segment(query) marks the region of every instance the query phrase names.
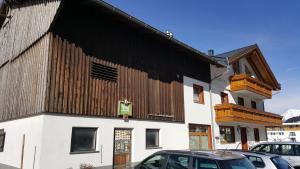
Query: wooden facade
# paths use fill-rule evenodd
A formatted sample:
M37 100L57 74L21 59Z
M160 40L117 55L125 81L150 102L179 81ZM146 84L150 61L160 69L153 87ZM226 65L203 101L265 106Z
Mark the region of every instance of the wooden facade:
M236 91L247 90L263 96L269 99L273 98L272 97L272 87L267 84L266 84L259 80L248 76L249 75L243 74L237 74L239 75L234 75L230 80L230 85L231 91L235 92Z
M248 108L239 105L233 104L221 104L215 106L216 116L216 122L220 123L225 122L241 122L255 124L268 125L266 126L281 125L282 123L282 116L276 114L260 111L256 109Z
M29 49L20 55L19 57L12 61L6 62L0 69L0 120L7 120L31 115L43 112L44 111L47 77L48 54L49 42L49 35L42 37L42 39Z
M92 57L85 54L81 48L64 40L55 35L50 46L51 51L50 58L51 62L50 77L48 88L48 92L46 112L51 112L86 115L109 117L118 117L117 112L118 101L125 99L133 103L133 118L139 119L180 121L184 121L183 98L183 87L181 81L164 82L157 79L150 78L148 73L126 66L107 61L100 58ZM116 82L91 77L91 63L97 63L115 68L117 68L118 76Z
M0 104L1 121L43 113L60 113L74 115L92 116L118 118L117 111L118 101L125 99L133 103L133 119L158 120L177 122L184 122L183 75L210 83L210 62L199 54L186 47L181 45L142 26L94 1L64 1L63 5L58 1L45 1L32 4L27 4L11 9L12 19L5 24L0 31L1 42L0 55L0 93ZM116 81L91 77L92 64L99 64L116 70Z

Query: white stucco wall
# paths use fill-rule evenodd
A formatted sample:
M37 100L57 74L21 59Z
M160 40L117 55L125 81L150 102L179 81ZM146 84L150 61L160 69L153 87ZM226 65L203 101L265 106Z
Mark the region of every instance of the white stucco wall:
M23 138L23 134L25 134L25 139L23 167L25 169L32 169L34 165L36 169L39 168L41 151L43 130L42 132L43 116L36 116L34 117L26 118L17 120L9 121L0 123L0 129L4 129L5 133L6 133L4 151L0 153L0 163L15 167L20 169L21 162L22 142ZM36 156L35 163L34 162L34 156ZM34 152L36 147L36 153Z
M201 81L184 76L183 80L184 82L184 98L185 118L186 124L192 123L197 124L210 125L212 124L211 117L210 100L209 89L209 84ZM195 84L203 87L204 93L204 104L195 103L193 99L193 85Z
M90 164L96 167L101 166L112 165L113 159L113 148L114 128L128 128L132 129L132 162L136 162L140 161L151 154L159 150L166 149L188 149L188 130L185 124L181 123L154 122L146 121L129 120L129 122L125 122L121 119L88 118L80 117L54 116L46 115L48 116L44 116L43 137L43 147L41 153L41 164L40 168L45 169L52 169L56 168L65 169L71 167L75 169L79 168L80 164ZM103 147L102 152L97 153L77 154L70 154L71 137L72 127L98 127L98 132L97 147L99 151L101 146ZM160 129L160 145L161 149L146 149L145 142L145 129L150 128ZM102 157L102 163L101 160L101 155Z

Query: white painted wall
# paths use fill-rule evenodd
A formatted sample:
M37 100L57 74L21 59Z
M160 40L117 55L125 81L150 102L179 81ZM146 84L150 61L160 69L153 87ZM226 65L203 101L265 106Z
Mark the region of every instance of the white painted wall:
M209 88L209 84L201 81L184 76L183 80L184 84L184 98L185 118L186 124L192 123L196 124L211 125L211 116L210 101ZM204 93L204 104L195 103L193 99L193 85L195 84L203 87Z
M4 129L6 134L5 141L4 152L0 152L0 163L15 167L20 168L21 160L22 142L23 134L25 134L24 162L23 165L25 169L32 169L34 164L36 169L39 169L41 151L43 130L42 132L43 116L36 116L34 117L26 118L17 120L9 121L0 123L0 129ZM34 158L35 146L36 148L36 153L35 166L34 163Z
M140 161L151 154L162 149L146 149L145 142L145 130L148 128L160 129L160 146L164 149L187 149L189 144L188 139L188 130L185 124L181 123L154 122L146 121L129 120L129 122L125 122L121 119L88 118L80 117L54 116L46 115L44 116L43 137L42 139L43 145L41 152L41 164L40 168L45 169L55 169L53 168L65 169L71 167L74 169L78 169L81 163L91 164L96 167L101 166L112 165L113 157L113 146L114 128L128 128L132 129L132 161L136 162ZM97 146L99 151L102 144L103 152L83 154L70 154L71 137L72 127L98 127L98 135ZM102 157L102 164L101 161L101 155Z

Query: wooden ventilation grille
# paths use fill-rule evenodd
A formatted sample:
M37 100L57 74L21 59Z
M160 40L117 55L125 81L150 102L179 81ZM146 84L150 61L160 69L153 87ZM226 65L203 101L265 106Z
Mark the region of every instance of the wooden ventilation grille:
M91 76L94 78L106 80L115 82L117 81L118 71L117 73L117 68L115 68L101 64L93 62L92 63L91 72Z

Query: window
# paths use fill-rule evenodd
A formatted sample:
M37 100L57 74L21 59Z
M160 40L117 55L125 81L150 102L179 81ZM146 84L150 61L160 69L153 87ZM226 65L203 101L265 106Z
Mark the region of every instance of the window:
M223 92L221 92L221 103L224 104L228 104L229 103L228 94Z
M291 168L288 162L281 157L279 156L280 157L275 157L271 158L271 159L275 166L279 169L291 169Z
M253 109L257 109L257 105L255 101L251 101L251 106Z
M193 163L193 169L217 169L219 168L217 164L214 160L206 159L198 158L194 158Z
M159 146L159 129L146 129L146 148L158 148Z
M170 155L168 161L167 165L167 169L188 169L189 162L189 158L188 156L176 155Z
M220 126L220 139L221 143L233 143L235 142L235 138L234 127L230 126Z
M142 163L140 167L140 169L159 169L164 168L167 159L166 156L162 155L156 155L152 156L147 159L143 162Z
M244 106L244 99L240 97L238 97L238 105Z
M239 62L238 60L237 62L235 62L232 64L233 70L235 74L239 74L240 73Z
M279 155L286 155L290 156L294 155L294 150L292 146L293 145L281 145L281 154Z
M259 151L259 152L270 153L271 153L272 147L272 145L264 145Z
M251 161L254 166L258 168L265 168L265 164L262 159L262 158L255 156L249 155L245 155L249 160L250 161Z
M71 148L71 152L87 152L96 151L96 148L97 128L84 128L74 127L72 130Z
M5 133L3 129L1 129L0 132L0 152L3 152L4 151L5 137Z
M260 141L259 130L258 128L254 128L254 133L255 141L258 142Z
M196 85L194 83L193 88L193 98L195 103L204 104L204 91L202 86Z

